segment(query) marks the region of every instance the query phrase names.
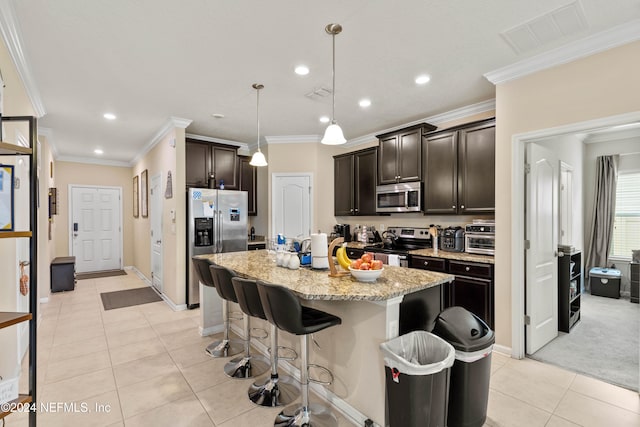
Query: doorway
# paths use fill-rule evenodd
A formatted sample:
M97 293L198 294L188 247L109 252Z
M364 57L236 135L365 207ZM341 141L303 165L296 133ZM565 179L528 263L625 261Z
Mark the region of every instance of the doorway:
M280 173L274 173L272 176L272 234L275 235L282 232L286 238L300 239L311 235L312 213L312 174L308 173L292 173L288 174Z
M69 231L69 240L70 254L76 258L76 272L80 273L122 269L122 212L121 187L80 186L71 184L69 188Z
M151 283L161 294L163 291L163 282L162 278L163 274L162 267L163 248L162 243L163 238L162 227L162 210L161 173L151 177L150 196L150 210L149 214L150 218L151 236Z

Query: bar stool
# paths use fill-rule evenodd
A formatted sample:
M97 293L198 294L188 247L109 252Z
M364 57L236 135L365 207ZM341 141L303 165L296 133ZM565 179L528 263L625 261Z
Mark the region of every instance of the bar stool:
M208 346L205 351L211 356L215 358L232 356L241 353L243 348L241 340L229 339L230 319L228 307L228 303L225 299L222 304L224 327L224 335L222 340L216 340ZM206 286L214 288L220 293L217 289L210 270L210 262L204 259L193 258L194 268L199 280Z
M316 404L309 405L309 392L308 355L309 335L335 325L341 324L341 318L325 312L308 307L303 306L293 292L286 288L278 285L271 285L258 280L257 285L263 307L268 320L279 328L293 334L301 336L301 367L302 403L291 405L283 409L276 417L274 423L275 427L296 426L337 427L337 420L334 414L326 407Z
M287 405L294 401L300 394L300 388L294 384L294 379L286 375L280 377L277 370L277 366L279 357L278 352L278 331L275 325L271 324L270 337L271 342L270 355L271 376L262 384L254 383L249 387L248 394L250 400L254 403L260 406L273 407ZM267 320L260 298L255 280L245 279L233 276L232 281L241 309L248 315L262 319ZM293 360L293 358L283 358L289 360Z
M269 366L267 359L262 356L252 356L250 353L250 316L241 304L241 308L243 312L244 340L244 348L245 354L229 361L224 367L225 374L232 378L252 378L261 375L267 371ZM236 303L240 303L237 296L231 279L235 277L235 273L224 267L213 264L209 267L220 297L224 299L226 305L230 301Z

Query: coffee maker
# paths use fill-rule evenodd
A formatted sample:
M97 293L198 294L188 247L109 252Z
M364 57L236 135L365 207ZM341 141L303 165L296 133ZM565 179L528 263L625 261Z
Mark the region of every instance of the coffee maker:
M334 233L336 237L343 237L345 242L350 242L352 239L352 237L349 224L336 224L334 227Z

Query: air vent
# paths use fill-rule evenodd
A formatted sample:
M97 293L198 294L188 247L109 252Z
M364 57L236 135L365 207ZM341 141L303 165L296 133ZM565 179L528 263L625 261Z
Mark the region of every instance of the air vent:
M318 100L318 99L326 97L332 94L332 90L327 88L321 87L317 88L315 88L310 92L304 95L307 97L314 100Z
M581 4L578 0L571 3L560 7L540 16L534 18L524 23L502 32L501 35L517 54L522 54L566 37L586 31L589 27Z

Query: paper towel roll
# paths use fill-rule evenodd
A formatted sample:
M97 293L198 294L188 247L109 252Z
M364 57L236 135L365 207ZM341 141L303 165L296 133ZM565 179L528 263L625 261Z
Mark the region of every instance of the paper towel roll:
M326 233L311 234L311 253L312 257L328 257L328 242Z

